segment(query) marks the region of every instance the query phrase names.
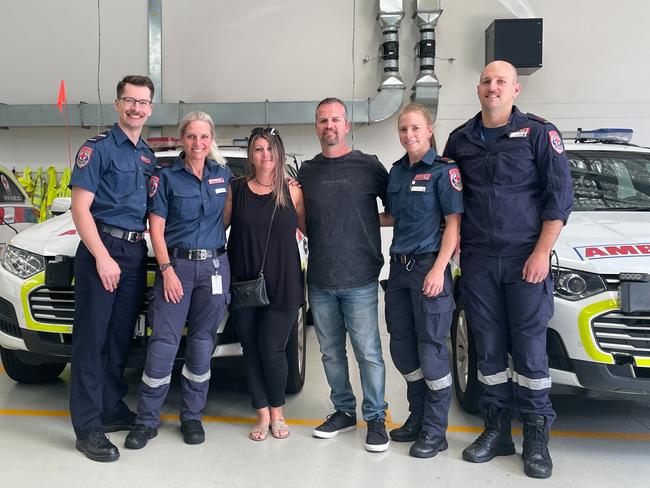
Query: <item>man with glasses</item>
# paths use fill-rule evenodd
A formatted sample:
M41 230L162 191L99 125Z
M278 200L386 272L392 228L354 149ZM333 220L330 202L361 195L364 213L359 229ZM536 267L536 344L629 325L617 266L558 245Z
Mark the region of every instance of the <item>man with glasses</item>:
M146 283L146 265L147 247L143 237L147 204L147 188L156 163L154 154L141 138L141 132L152 111L153 83L147 76L129 75L118 83L115 105L119 120L110 130L87 140L78 152L70 184L72 191L72 216L81 240L75 256L75 307L72 345L70 399L71 418L76 437L76 448L94 461L109 462L119 459L119 452L104 433L130 429L134 426L135 415L122 400L128 389L123 377L135 325L143 300Z
M350 384L346 344L348 333L359 367L363 394L362 413L368 427L365 446L368 451L381 452L389 448L389 442L384 425L387 405L384 399L385 369L378 327L378 276L383 263L376 197L385 202L388 172L377 158L352 149L345 143L350 127L344 102L335 98L326 98L319 103L316 110L316 130L323 152L302 165L298 175L305 199L307 232L310 248L308 274L309 299L326 375L331 391L330 398L336 411L312 432L316 438L330 438L344 432L356 429L356 400Z

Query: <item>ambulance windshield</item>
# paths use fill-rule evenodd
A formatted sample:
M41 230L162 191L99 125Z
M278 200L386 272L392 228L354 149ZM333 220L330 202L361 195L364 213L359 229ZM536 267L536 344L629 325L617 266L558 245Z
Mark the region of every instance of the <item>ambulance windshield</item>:
M567 151L569 163L573 180L574 196L574 211L589 211L598 210L621 211L650 211L650 154L630 152L602 151L581 151Z

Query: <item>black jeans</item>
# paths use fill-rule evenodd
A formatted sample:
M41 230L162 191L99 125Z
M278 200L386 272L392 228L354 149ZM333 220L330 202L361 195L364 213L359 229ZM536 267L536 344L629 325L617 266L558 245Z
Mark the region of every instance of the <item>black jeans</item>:
M231 315L235 325L235 329L242 345L247 382L252 399L252 408L259 409L269 406L278 407L284 405L288 370L285 351L287 342L297 314L297 309L273 309L268 307L246 308L233 311Z

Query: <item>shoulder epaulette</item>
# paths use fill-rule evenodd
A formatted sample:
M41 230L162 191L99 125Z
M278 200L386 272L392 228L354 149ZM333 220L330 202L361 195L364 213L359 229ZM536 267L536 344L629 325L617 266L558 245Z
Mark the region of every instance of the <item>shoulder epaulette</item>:
M450 158L441 156L437 156L436 159L444 163L449 164L456 164L455 160L454 160Z
M547 120L534 114L528 113L525 115L530 119L539 122L543 124L547 124L548 122Z
M108 136L109 131L105 131L103 132L98 134L87 140L87 141L92 142L97 142L103 139Z

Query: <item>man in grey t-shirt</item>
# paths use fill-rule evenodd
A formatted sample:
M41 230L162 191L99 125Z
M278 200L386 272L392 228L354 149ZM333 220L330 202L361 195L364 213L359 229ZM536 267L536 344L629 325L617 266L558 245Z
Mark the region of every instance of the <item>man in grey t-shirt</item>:
M339 433L356 429L356 400L350 384L348 362L346 351L346 335L349 335L359 367L363 393L362 414L368 426L365 448L372 452L385 451L390 446L384 425L387 405L384 399L385 383L385 371L378 326L378 278L382 263L379 219L376 198L385 201L388 172L376 157L350 149L345 140L350 128L345 104L337 98L327 98L319 103L316 110L316 131L320 141L322 152L302 165L298 175L305 199L307 231L310 249L308 273L309 302L314 319L325 371L331 391L330 397L336 411L312 432L314 436L320 438L331 438Z

